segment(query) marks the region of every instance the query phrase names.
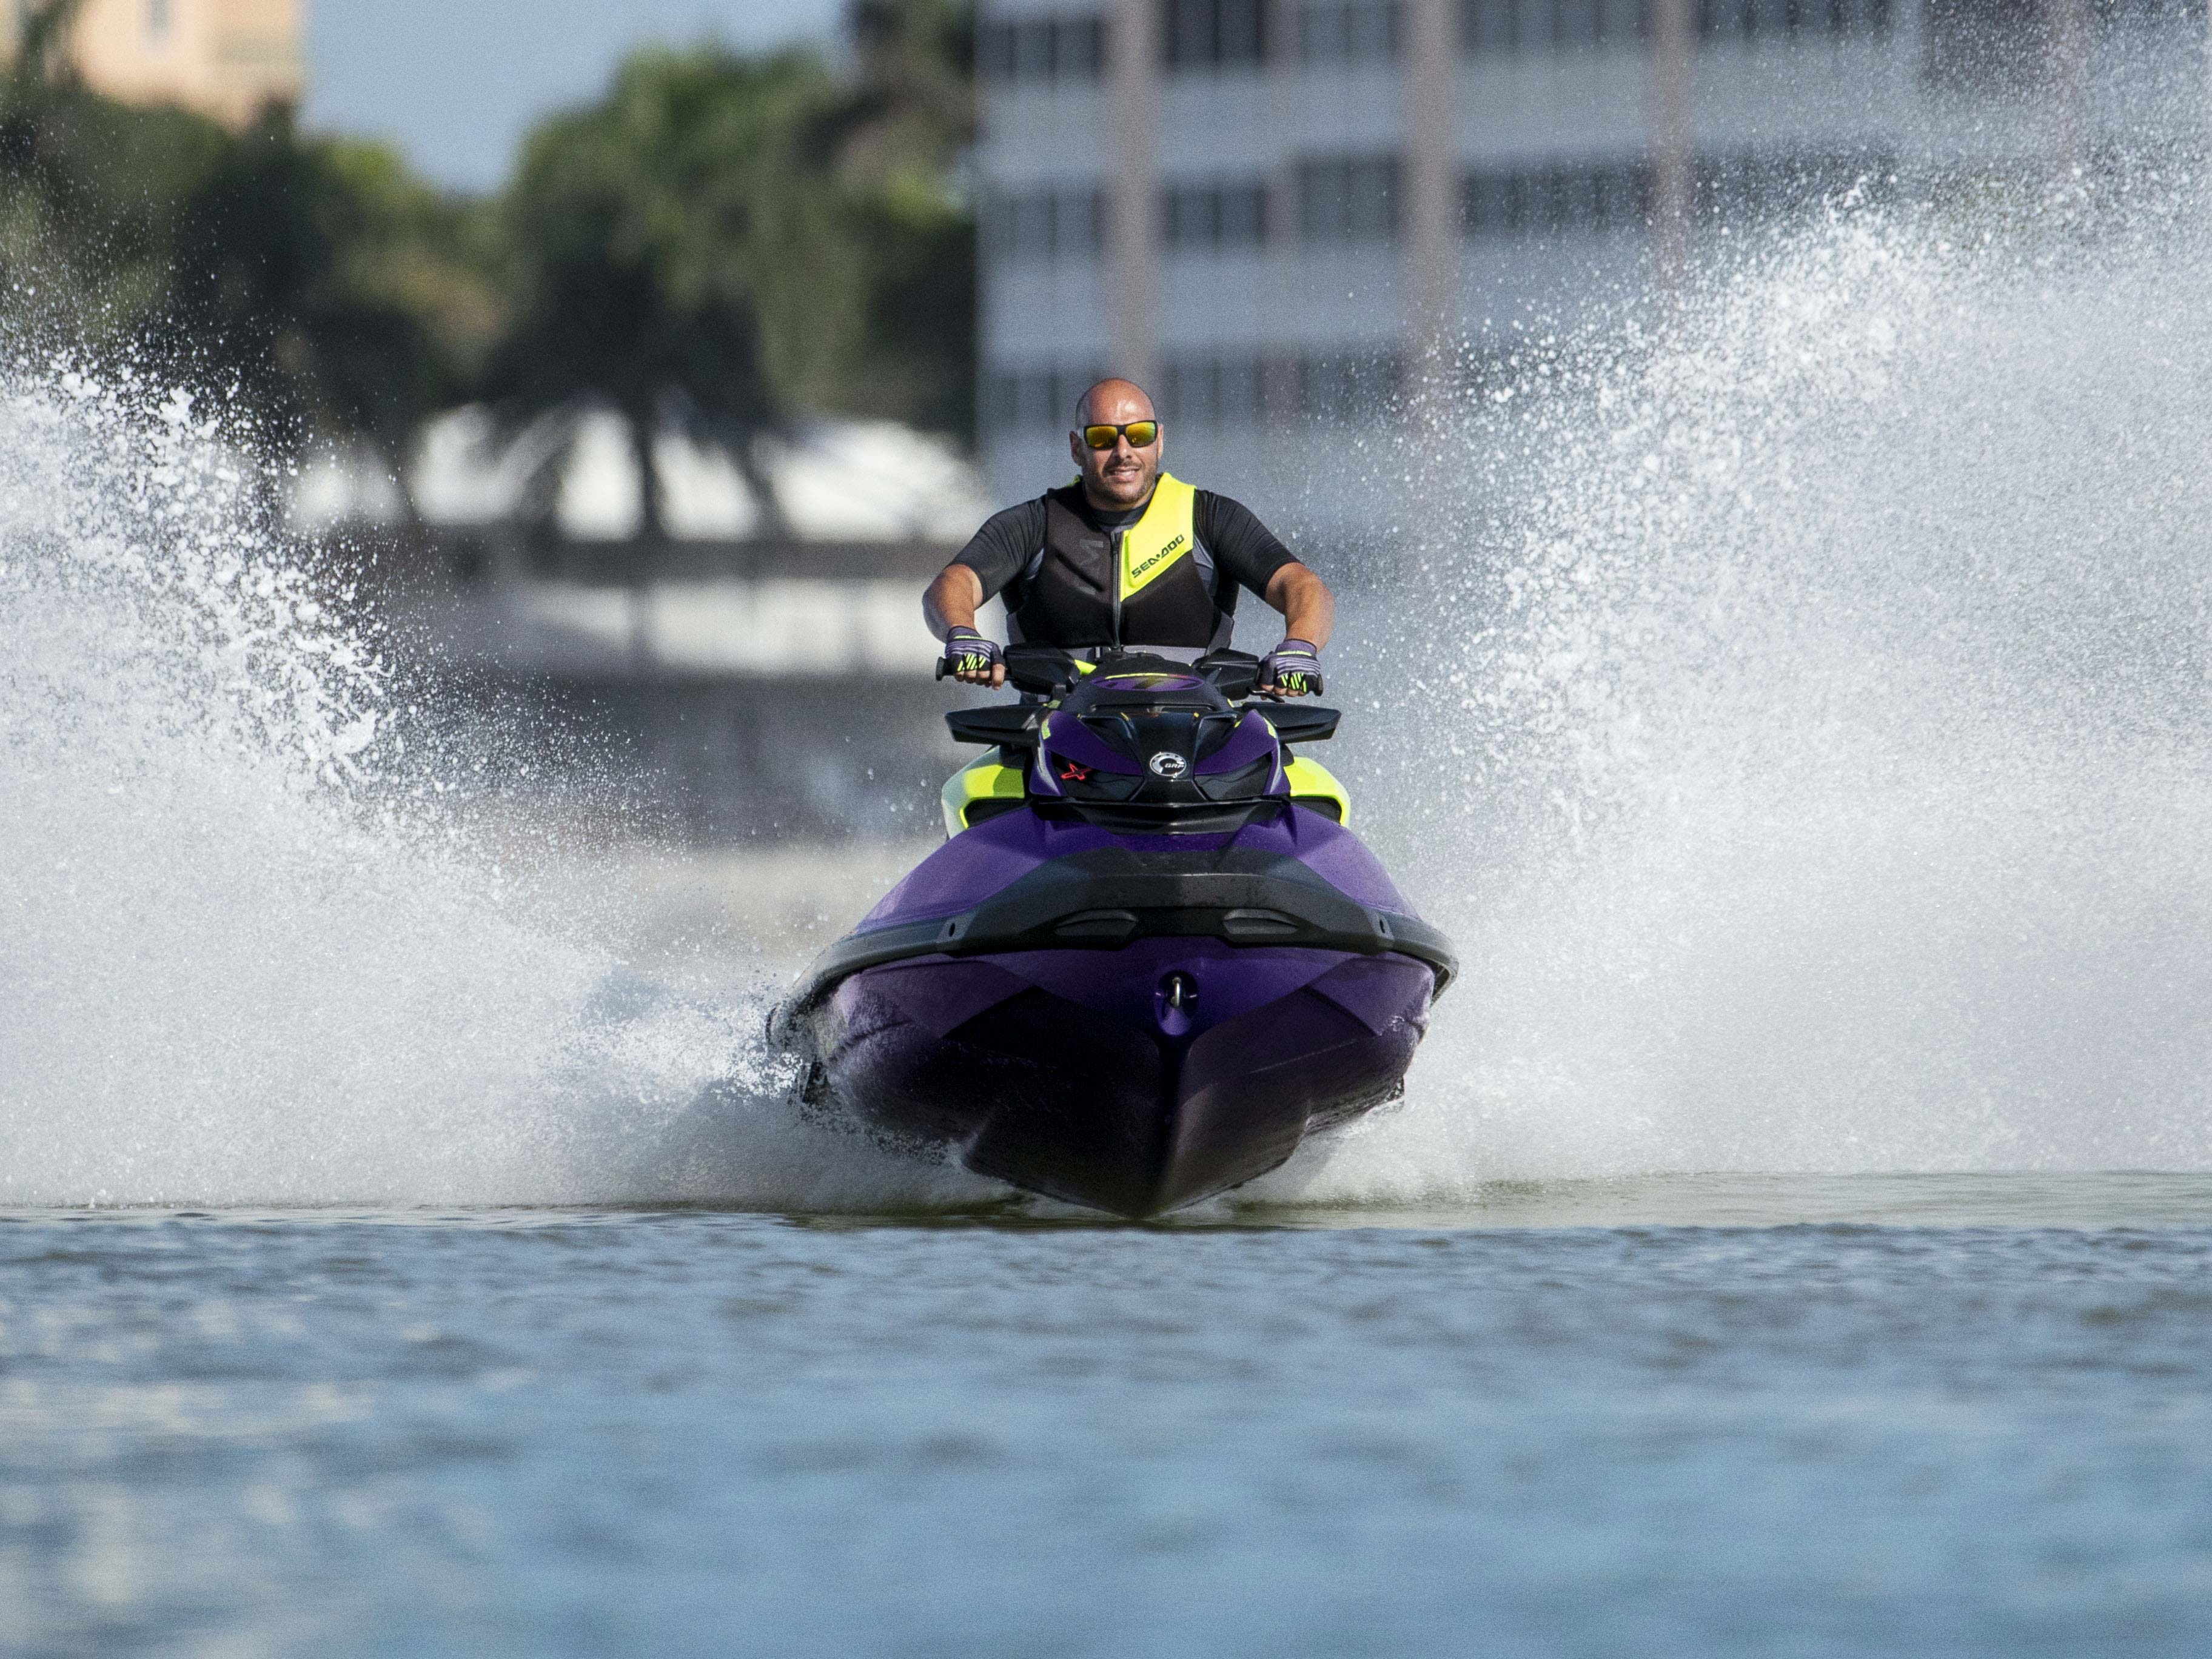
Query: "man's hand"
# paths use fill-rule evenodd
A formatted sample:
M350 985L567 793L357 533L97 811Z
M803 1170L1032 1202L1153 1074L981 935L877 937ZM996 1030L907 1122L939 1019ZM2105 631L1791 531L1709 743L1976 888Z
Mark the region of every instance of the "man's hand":
M972 629L957 626L949 629L945 640L944 658L939 678L951 676L965 684L996 688L1003 684L1006 675L1000 646Z
M1261 661L1258 689L1286 696L1317 695L1323 690L1322 678L1318 669L1317 647L1304 639L1286 638Z

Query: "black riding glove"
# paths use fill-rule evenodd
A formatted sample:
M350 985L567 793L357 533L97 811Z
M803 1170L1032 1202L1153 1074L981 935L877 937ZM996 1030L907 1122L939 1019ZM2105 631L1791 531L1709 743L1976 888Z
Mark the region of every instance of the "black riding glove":
M1318 665L1318 647L1302 639L1285 638L1276 648L1261 660L1258 687L1263 691L1272 690L1288 696L1318 695L1324 688Z
M994 671L1002 661L1002 653L999 645L972 629L955 626L948 630L943 659L937 677L978 677L988 684Z

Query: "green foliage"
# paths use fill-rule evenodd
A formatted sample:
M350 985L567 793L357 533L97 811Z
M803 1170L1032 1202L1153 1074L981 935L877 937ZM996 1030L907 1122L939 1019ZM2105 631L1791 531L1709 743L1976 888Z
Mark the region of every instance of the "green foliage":
M131 335L161 303L171 273L170 252L178 204L194 194L219 163L228 137L211 122L178 111L134 111L70 88L53 88L19 77L9 83L0 112L0 275L14 324L94 343Z
M762 180L784 161L826 75L812 59L794 54L759 63L703 53L644 53L628 63L603 104L544 124L532 135L504 203L501 228L513 321L495 354L486 385L511 408L526 415L595 394L613 400L641 431L651 428L665 398L681 396L707 421L751 430L773 422L792 372L788 361L771 366L768 318L795 280L770 252L778 241L801 260L806 209L796 212Z
M464 394L499 322L498 301L470 211L416 183L390 149L351 141L302 138L279 112L240 135L182 110L131 108L45 76L16 74L0 109L0 292L15 337L125 362L185 386L236 397L264 442L294 449L316 437L365 437L395 460L422 417Z
M854 357L861 368L842 385L840 406L966 436L974 426L977 271L973 208L956 186L963 155L974 139L973 8L963 0L854 0L848 16L860 70L852 99L843 167L854 185L852 215L855 245L866 266L866 313Z
M386 146L300 134L281 111L237 134L191 112L114 104L73 83L53 51L76 0L33 8L30 44L0 86L0 316L11 331L112 354L252 409L264 437L365 437L395 459L426 415L466 397L492 396L515 417L611 399L644 432L674 411L750 453L750 437L815 411L881 415L963 434L972 419L975 275L972 217L956 182L973 123L969 6L961 0L855 0L849 15L854 72L842 76L811 50L750 58L711 48L635 54L598 103L544 122L527 139L511 185L495 202L460 202L424 185Z
M182 204L172 228L171 280L165 304L149 331L176 378L234 387L243 402L283 432L363 436L396 460L422 417L465 392L470 365L497 325L496 300L486 276L471 265L466 214L414 181L388 149L352 141L301 138L283 115L273 114L234 141Z
M854 13L860 74L842 81L810 51L749 58L712 48L641 53L628 61L603 102L544 124L532 136L504 206L513 327L491 383L520 410L594 392L641 416L671 391L711 425L760 430L806 410L881 414L961 432L971 421L975 277L972 215L954 191L955 164L973 129L966 8L944 0L870 0Z

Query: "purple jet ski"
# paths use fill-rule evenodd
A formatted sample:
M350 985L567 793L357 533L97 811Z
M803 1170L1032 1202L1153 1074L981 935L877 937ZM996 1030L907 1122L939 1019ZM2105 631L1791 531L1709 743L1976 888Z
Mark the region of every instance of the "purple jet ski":
M1253 697L1255 659L1222 650L1191 665L1136 653L1111 656L1086 675L1065 652L1019 645L1006 653L1010 678L1029 698L948 714L955 738L997 751L957 816L956 832L816 963L771 1018L772 1035L803 1060L806 1104L903 1142L954 1148L968 1168L1033 1192L1133 1218L1153 1217L1235 1187L1285 1163L1309 1133L1345 1122L1398 1095L1435 997L1456 969L1447 940L1414 915L1370 852L1341 825L1341 796L1302 792L1293 745L1332 737L1339 711Z

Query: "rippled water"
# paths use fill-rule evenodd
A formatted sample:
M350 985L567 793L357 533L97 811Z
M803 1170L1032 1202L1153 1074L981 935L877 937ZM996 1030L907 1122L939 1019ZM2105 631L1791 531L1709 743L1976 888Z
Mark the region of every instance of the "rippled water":
M1456 1213L1291 1226L1253 1212L1182 1228L1105 1228L1036 1219L806 1222L722 1212L16 1215L0 1225L0 1644L25 1653L1005 1654L2177 1654L2200 1650L2212 1584L2212 1179L1987 1176L1569 1183L1504 1189Z

